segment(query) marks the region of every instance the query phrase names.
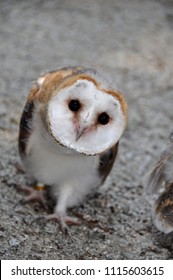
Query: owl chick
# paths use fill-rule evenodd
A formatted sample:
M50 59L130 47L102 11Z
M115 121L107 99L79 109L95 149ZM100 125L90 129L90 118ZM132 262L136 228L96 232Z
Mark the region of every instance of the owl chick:
M54 198L56 202L54 213L46 216L45 220L56 220L64 232L67 228L67 224L77 222L76 218L67 216L67 209L76 205L91 191L102 184L111 170L118 151L118 144L126 124L127 106L123 95L118 91L111 88L106 84L95 70L81 67L69 67L47 73L39 78L35 83L29 94L21 117L19 133L19 150L22 162L28 174L37 181L47 186L50 194ZM44 203L43 193L39 191L39 184L35 189L30 188L30 194L26 201L37 200ZM28 186L22 188L28 190Z
M153 191L160 190L163 186L165 190L160 194L155 203L153 209L153 220L156 227L161 231L165 233L169 233L173 231L173 134L172 132L169 138L170 139L169 143L164 151L163 151L159 160L156 164L151 173L150 172L149 183L149 188Z

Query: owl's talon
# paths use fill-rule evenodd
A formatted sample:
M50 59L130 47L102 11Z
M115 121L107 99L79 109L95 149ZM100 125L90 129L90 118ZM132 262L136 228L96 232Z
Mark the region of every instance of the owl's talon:
M45 198L44 199L43 191L37 190L34 189L34 188L27 186L26 186L22 185L24 186L20 186L16 187L21 191L23 191L29 194L28 195L26 198L20 200L15 206L15 207L19 204L23 205L31 202L39 202L40 205L46 210L48 209Z
M68 235L68 228L67 224L75 225L79 225L80 223L80 221L76 218L71 217L67 216L63 216L55 213L53 214L51 214L46 216L42 216L37 218L33 220L31 224L37 222L43 222L45 223L50 221L54 221L58 223L62 232L66 235Z

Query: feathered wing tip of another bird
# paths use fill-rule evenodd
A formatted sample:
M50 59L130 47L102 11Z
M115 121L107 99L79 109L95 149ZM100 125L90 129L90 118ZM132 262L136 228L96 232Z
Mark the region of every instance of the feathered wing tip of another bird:
M160 190L162 186L165 190L161 193L157 199L154 204L153 211L153 221L156 227L161 231L165 233L168 233L173 231L173 133L172 131L169 138L169 142L166 148L161 154L160 158L151 172L149 177L148 184L148 189L153 193Z
M155 165L151 172L149 176L148 185L147 183L149 190L151 190L153 192L157 191L165 181L167 186L167 183L173 181L173 132L172 132L169 137L169 142L166 148L161 154L160 158Z

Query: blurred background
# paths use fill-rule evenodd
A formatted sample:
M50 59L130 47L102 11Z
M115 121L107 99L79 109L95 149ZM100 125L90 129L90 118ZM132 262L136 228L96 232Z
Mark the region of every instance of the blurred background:
M145 193L144 179L161 153L167 142L169 134L172 130L173 112L172 108L173 96L173 0L78 0L20 1L0 0L0 176L1 180L0 189L0 211L1 215L0 240L0 255L2 259L56 258L61 259L69 258L76 259L167 259L173 257L172 236L166 237L154 228L151 217L151 210L153 198ZM56 224L50 223L43 229L38 225L34 227L30 226L30 221L44 211L37 206L19 206L15 212L11 208L23 196L16 191L15 185L26 182L24 175L16 172L15 163L19 160L17 146L18 124L28 91L34 81L41 74L50 70L72 65L80 65L92 67L98 70L123 91L128 103L128 124L120 145L119 157L112 173L106 183L96 195L84 203L84 207L79 209L89 218L97 221L92 227L84 223L80 226L71 228L72 239L65 240Z

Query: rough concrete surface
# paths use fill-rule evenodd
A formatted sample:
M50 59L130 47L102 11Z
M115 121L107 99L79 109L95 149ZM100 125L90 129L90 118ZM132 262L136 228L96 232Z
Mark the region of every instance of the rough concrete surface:
M0 156L0 213L1 217L0 230L0 253L1 259L169 259L173 258L173 236L160 233L153 225L151 217L151 209L153 197L145 192L144 179L164 148L172 128L173 110L173 1L169 0L105 0L78 0L20 1L0 0ZM51 222L44 225L37 223L31 223L37 216L45 214L46 211L36 204L13 206L25 195L17 191L16 186L26 181L25 175L18 172L15 165L19 160L17 141L19 119L22 111L27 93L33 82L41 73L69 65L81 65L94 67L99 70L114 82L125 94L128 104L128 124L121 141L118 158L111 174L103 187L98 190L96 194L89 196L82 205L75 208L86 218L80 226L70 226L70 235L66 237L60 232L58 224Z

